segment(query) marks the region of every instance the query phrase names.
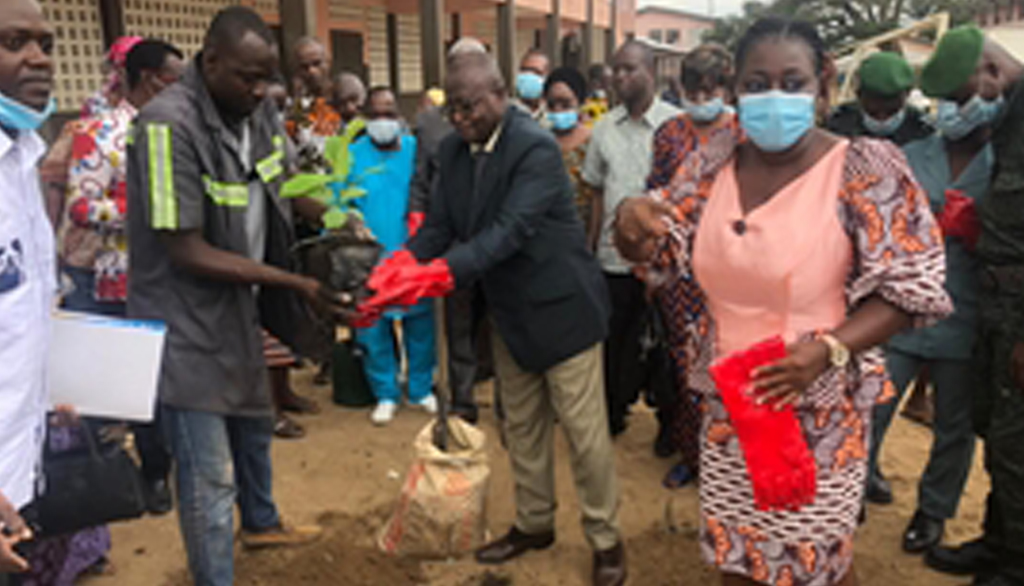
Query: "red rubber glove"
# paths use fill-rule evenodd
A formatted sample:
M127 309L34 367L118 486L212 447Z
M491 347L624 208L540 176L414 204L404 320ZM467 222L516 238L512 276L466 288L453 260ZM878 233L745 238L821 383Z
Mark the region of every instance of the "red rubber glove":
M813 502L816 492L816 465L791 404L778 411L770 405L757 405L750 394L752 386L752 373L756 368L776 361L786 355L786 346L781 338L775 337L718 361L710 369L736 432L745 457L757 508L764 511L797 510L802 506Z
M416 234L422 226L425 220L425 212L409 212L407 219L407 237L410 239L416 235Z
M357 327L366 327L376 321L387 307L410 307L425 298L445 296L454 289L454 280L447 262L443 259L438 259L426 264L420 264L408 250L402 249L376 266L366 285L375 294L358 306L359 316L353 324Z
M960 190L948 189L945 194L946 203L937 220L945 236L953 237L961 239L969 250L974 250L980 235L980 225L977 215L974 200L968 197Z

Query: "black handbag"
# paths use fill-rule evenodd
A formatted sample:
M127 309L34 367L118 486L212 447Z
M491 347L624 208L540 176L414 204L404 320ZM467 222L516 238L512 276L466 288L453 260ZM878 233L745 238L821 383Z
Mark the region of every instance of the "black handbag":
M51 450L48 436L44 450L41 488L33 504L36 533L43 537L61 535L112 522L140 518L146 510L140 470L121 442L99 442L90 426L83 421L81 425L86 448L57 452Z

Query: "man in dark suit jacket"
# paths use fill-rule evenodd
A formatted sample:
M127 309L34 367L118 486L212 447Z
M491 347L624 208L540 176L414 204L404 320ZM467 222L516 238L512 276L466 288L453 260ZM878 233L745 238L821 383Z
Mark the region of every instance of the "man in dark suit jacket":
M594 550L594 585L616 586L625 582L625 561L617 524L618 497L611 440L606 423L602 367L602 342L607 334L610 313L609 296L599 268L586 248L584 229L573 206L570 184L556 140L524 113L509 104L506 87L492 56L468 53L449 63L447 96L450 118L457 132L443 140L439 151L440 179L422 228L408 247L421 262L443 257L449 266L457 289L480 285L496 329L493 341L496 371L506 412L506 434L516 485L516 521L509 534L477 552L480 563L501 563L532 549L544 549L554 543L554 500L553 426L556 416L574 446L573 462L587 537Z
M452 412L470 423L477 423L479 414L474 392L477 381L493 377L493 364L489 339L489 328L485 317L486 309L478 286L455 291L444 299L444 340L447 350L447 380ZM430 107L417 115L415 122L417 143L416 170L410 189L409 216L411 225L420 226L429 207L429 200L439 181L438 152L442 141L455 131L440 107ZM453 59L468 53L487 53L486 47L479 41L471 37L462 37L450 48L448 58ZM495 384L495 413L501 419L500 389Z

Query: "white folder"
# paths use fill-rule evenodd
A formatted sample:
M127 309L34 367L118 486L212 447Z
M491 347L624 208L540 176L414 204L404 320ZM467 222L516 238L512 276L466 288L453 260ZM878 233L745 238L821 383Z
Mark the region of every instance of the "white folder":
M53 315L48 374L51 405L72 405L79 415L94 416L131 421L153 421L157 389L167 328L159 322L120 319L73 312L59 311Z

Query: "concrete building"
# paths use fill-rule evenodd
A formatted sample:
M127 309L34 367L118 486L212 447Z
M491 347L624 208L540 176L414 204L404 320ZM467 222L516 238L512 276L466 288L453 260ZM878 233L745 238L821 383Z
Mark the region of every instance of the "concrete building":
M673 48L682 51L690 51L701 43L703 33L710 30L714 27L715 19L713 18L673 8L658 6L646 6L636 11L636 33L638 37L648 39L662 46Z
M1019 59L1024 60L1024 0L1003 1L983 0L978 0L978 15L976 19L985 32L1004 46Z
M61 111L74 111L103 82L100 66L105 49L114 38L126 34L155 37L170 41L192 55L198 50L209 21L218 10L233 3L254 7L276 30L284 48L307 34L323 40L333 56L334 68L355 71L370 85L390 85L407 97L442 82L445 48L459 36L474 36L493 48L507 76L513 73L523 52L534 47L544 48L555 62L582 66L606 60L614 47L634 32L635 0L40 0L47 15L56 28L57 97Z

